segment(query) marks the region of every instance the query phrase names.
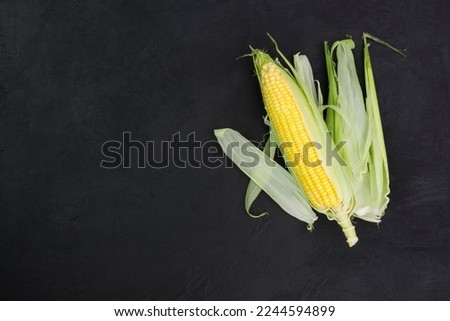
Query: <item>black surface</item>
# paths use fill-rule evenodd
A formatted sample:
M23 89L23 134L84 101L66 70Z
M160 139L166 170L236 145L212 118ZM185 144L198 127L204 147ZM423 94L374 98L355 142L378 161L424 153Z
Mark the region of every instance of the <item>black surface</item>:
M359 300L450 299L450 201L449 76L450 72L449 9L448 1L243 1L180 2L170 1L104 1L2 1L0 5L0 168L1 172L0 245L0 298L5 299L140 299L234 299ZM162 141L180 131L184 136L193 131L202 142L213 139L213 128L232 127L252 139L260 139L266 130L261 119L264 113L258 87L250 59L234 60L248 51L248 44L274 51L264 32L272 32L287 55L301 51L309 56L318 79L325 82L322 40L333 41L351 34L357 41L363 31L371 32L396 45L409 48L405 59L378 45L371 46L391 170L391 203L380 227L359 221L357 227L361 242L349 250L337 225L321 216L312 234L265 196L259 198L255 209L268 209L272 215L260 220L251 220L242 208L247 179L238 169L181 169L171 166L163 170L130 168L109 170L100 168L102 144L108 140L119 140L123 131L130 131L133 139ZM361 63L361 47L358 41L357 56Z

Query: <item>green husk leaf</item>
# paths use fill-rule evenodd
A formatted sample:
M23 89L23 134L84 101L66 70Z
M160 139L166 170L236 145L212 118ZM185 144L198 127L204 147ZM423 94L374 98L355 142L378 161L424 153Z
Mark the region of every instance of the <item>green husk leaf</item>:
M229 128L224 129L218 129L214 131L218 141L224 152L232 161L279 205L284 210L289 214L298 219L311 225L318 218L304 197L295 179L288 171L271 159L262 151L254 145L239 133Z
M317 106L320 106L319 101L317 91L316 93L315 83L311 66L308 59L305 55L301 55L298 53L293 56L295 70L297 71L298 75L305 87L303 91L310 93L314 100Z
M331 56L336 49L337 62L338 92L337 100L339 107L340 111L339 115L334 114L334 131L336 136L347 141L341 151L345 160L352 169L354 175L359 176L367 170L368 151L371 143L371 133L369 129L368 117L365 111L364 98L360 83L359 82L352 51L355 46L353 40L349 39L335 42L331 50Z
M368 165L368 169L370 174L370 190L372 194L373 203L371 208L362 208L356 213L360 218L378 223L383 215L389 201L388 196L390 192L389 182L389 173L387 156L381 119L374 77L369 50L369 45L367 38L377 41L398 53L404 55L402 51L393 47L387 43L380 39L368 34L364 34L364 67L366 95L366 103L367 113L373 136L372 143L370 149L370 157Z
M335 142L343 140L347 142L341 151L341 155L349 163L351 170L350 179L352 183L355 202L354 215L369 222L378 223L383 215L389 201L389 176L387 159L382 126L369 50L368 38L377 41L403 55L403 53L380 39L368 34L364 34L364 65L366 96L365 99L358 78L352 51L354 44L351 39L334 42L331 51L325 42L325 53L329 85L329 97L328 104L337 106L339 112L333 108L327 111L327 124L333 135ZM333 54L336 50L337 66L333 60Z

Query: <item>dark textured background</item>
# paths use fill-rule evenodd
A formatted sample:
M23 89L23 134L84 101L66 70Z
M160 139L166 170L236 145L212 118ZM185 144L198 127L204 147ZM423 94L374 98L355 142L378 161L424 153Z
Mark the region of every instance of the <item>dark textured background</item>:
M450 74L449 1L326 1L191 1L93 1L2 1L0 7L0 299L226 299L368 300L419 299L450 299L450 184L449 93ZM322 40L333 41L351 34L356 40L366 30L409 50L405 59L378 45L371 46L390 161L392 189L390 206L380 227L359 221L357 227L361 242L349 250L337 225L321 216L312 234L265 196L259 198L255 208L270 210L269 217L252 221L242 208L247 179L238 169L178 169L173 166L162 170L132 168L109 170L100 168L102 142L120 138L123 131L131 131L133 139L162 141L179 131L184 134L194 131L201 141L211 140L213 128L232 127L252 139L258 139L267 131L261 120L264 113L250 59L234 60L248 50L247 44L272 49L265 32L272 32L288 56L300 50L309 56L318 79L325 82ZM356 54L361 62L360 41Z

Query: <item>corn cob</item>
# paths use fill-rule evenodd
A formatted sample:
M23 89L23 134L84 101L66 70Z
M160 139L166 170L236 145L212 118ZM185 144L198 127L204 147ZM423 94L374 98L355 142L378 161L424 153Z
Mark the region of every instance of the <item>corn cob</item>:
M336 180L332 180L330 176L330 170L326 170L319 156L316 146L311 143L318 142L325 146L319 137L311 137L313 123L308 123L306 119L311 119L312 115L306 115L308 108L300 104L308 104L308 99L292 77L280 65L275 62L266 54L258 50L254 50L254 61L261 88L264 103L270 120L285 160L304 192L312 207L336 220L343 230L349 246L353 246L358 240L355 229L350 220L347 209L344 205L342 192L338 191ZM308 144L312 144L309 148L305 149Z
M283 79L279 66L272 62L268 62L261 67L262 92L263 98L270 118L278 137L279 142L286 145L283 152L286 159L292 166L291 168L294 174L301 184L309 200L314 207L320 209L324 209L336 207L340 204L336 191L325 171L322 164L315 166L307 166L304 160L304 156L308 158L308 162L315 164L319 161L316 147L313 146L308 149L308 155L302 155L300 162L298 152L302 151L303 147L311 143L311 140L304 125L304 121L300 110L297 105L294 97L290 91L288 85ZM292 146L287 146L287 143Z

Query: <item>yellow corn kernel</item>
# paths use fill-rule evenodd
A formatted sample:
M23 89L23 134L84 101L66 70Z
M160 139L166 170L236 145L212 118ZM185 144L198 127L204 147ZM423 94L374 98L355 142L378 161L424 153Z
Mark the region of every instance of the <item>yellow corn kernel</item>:
M294 96L291 92L289 85L282 75L282 70L273 62L266 62L261 69L261 80L262 94L269 117L277 135L280 144L285 146L282 151L285 158L289 163L294 174L302 186L309 201L315 208L322 209L337 207L341 203L335 188L324 169L322 164L312 167L305 163L303 159L303 147L311 142L310 138L304 124L303 118ZM313 163L318 161L318 155L316 147L312 146L307 149L309 162Z

